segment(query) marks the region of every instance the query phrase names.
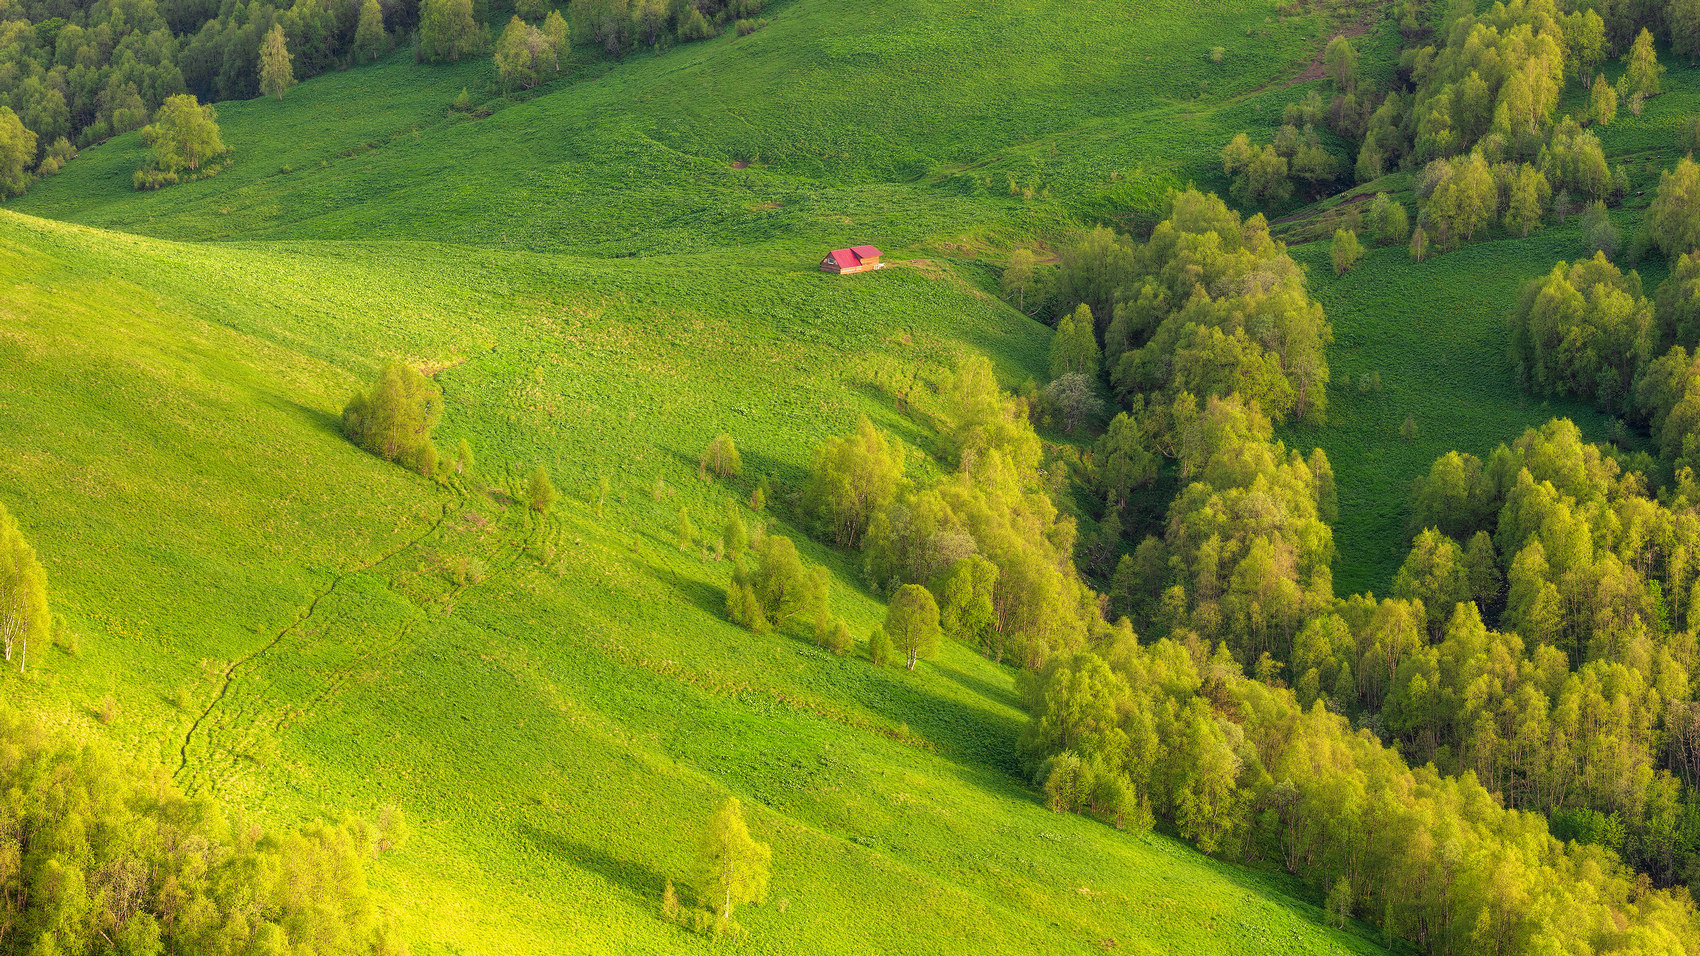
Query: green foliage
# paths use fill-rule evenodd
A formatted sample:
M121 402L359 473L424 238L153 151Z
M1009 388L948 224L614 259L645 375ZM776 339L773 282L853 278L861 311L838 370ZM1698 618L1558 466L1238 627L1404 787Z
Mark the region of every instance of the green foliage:
M16 659L20 672L26 667L29 648L33 643L39 650L44 648L50 631L51 621L47 595L46 575L32 547L24 537L14 517L0 503L0 651L8 664Z
M1332 471L1321 457L1309 463L1272 438L1269 420L1236 397L1210 399L1201 409L1185 395L1171 409L1184 489L1171 506L1163 543L1172 571L1149 584L1146 599L1154 604L1171 585L1178 586L1186 623L1208 641L1222 641L1237 654L1253 659L1267 649L1284 658L1294 636L1306 618L1333 601L1330 567L1334 552L1331 530L1321 519L1320 504L1332 484Z
M381 7L378 0L362 0L360 11L352 46L354 57L361 62L370 62L389 52L391 40L385 29Z
M400 361L391 361L381 370L378 380L370 390L356 392L343 409L341 423L343 432L350 441L387 461L396 461L429 477L433 474L437 455L430 437L443 416L443 397L440 387L412 366Z
M1625 275L1601 254L1572 266L1560 261L1546 277L1526 284L1511 318L1511 353L1520 383L1541 394L1570 394L1590 398L1610 410L1628 406L1634 384L1663 338L1655 322L1653 304L1642 296L1640 277L1633 271Z
M828 439L818 450L803 493L806 506L839 545L859 546L875 515L895 499L904 476L904 451L901 445L888 441L864 416L858 423L855 434Z
M1337 35L1329 43L1324 52L1324 64L1333 83L1341 92L1350 92L1356 85L1358 77L1358 55L1350 40L1342 35Z
M1079 374L1094 380L1098 374L1099 350L1096 327L1090 307L1082 302L1071 314L1060 319L1052 340L1050 356L1050 375L1055 380L1071 374Z
M224 953L234 931L274 951L322 954L405 954L406 948L377 914L365 877L366 862L377 850L373 829L358 821L334 825L319 823L273 833L234 824L215 803L187 799L160 769L120 762L103 746L74 741L8 708L0 712L0 734L8 743L8 758L0 764L0 785L10 797L0 809L0 874L8 891L0 895L0 924L8 927L8 951L40 953Z
M549 514L558 499L558 495L546 467L540 464L533 471L528 480L526 495L527 506L533 512L543 515ZM684 517L683 511L680 517Z
M419 31L416 57L425 62L457 62L463 58L481 52L487 44L487 32L474 19L473 0L421 0L419 8Z
M897 655L889 637L881 626L875 625L868 640L868 658L877 667L888 667Z
M719 920L731 923L736 905L761 902L765 899L770 875L772 852L770 845L754 840L743 817L741 802L730 796L710 819L703 839L696 887L700 903L717 913Z
M291 64L292 59L281 24L274 23L263 41L259 51L260 67L259 77L261 90L264 94L281 100L285 92L297 82Z
M759 633L777 627L800 615L807 619L820 617L828 605L830 580L824 569L804 563L791 539L777 534L766 534L749 551L754 564L738 559L727 594L727 615L733 622Z
M134 185L138 190L155 188L216 173L216 163L231 153L224 144L216 120L216 111L211 104L201 105L193 95L183 94L169 97L156 114L153 122L141 131L142 140L150 147L145 163L134 175Z
M1647 209L1644 227L1653 245L1672 261L1685 254L1700 249L1700 165L1685 155L1674 168L1661 174L1656 196Z
M516 14L510 21L495 44L493 62L499 78L505 86L518 86L529 89L537 85L543 78L545 72L559 72L557 41L538 27L528 24Z
M1405 244L1410 234L1410 227L1407 213L1403 204L1393 200L1385 193L1377 193L1371 205L1370 220L1373 226L1377 243L1386 246Z
M707 446L699 459L698 467L699 475L705 477L711 474L720 478L733 478L741 476L743 468L741 458L731 434L721 432Z
M1170 218L1157 226L1148 242L1138 250L1138 270L1123 292L1110 337L1141 345L1120 355L1111 375L1119 393L1161 392L1164 406L1184 392L1205 399L1237 393L1276 419L1293 415L1320 419L1327 407L1328 364L1325 350L1332 334L1322 310L1307 294L1304 276L1282 244L1271 238L1261 215L1243 222L1217 198L1190 191L1176 197ZM1233 282L1233 278L1259 275L1258 282Z
M1071 433L1084 422L1093 418L1103 409L1103 402L1098 393L1098 385L1096 379L1080 372L1068 372L1047 385L1042 394L1044 408L1060 422L1065 432Z
M739 558L749 546L750 539L748 531L741 517L737 512L733 511L729 515L721 535L722 552L735 560Z
M8 106L0 105L0 197L22 195L31 181L27 170L35 158L38 136L25 127L15 112Z
M1036 258L1033 252L1028 249L1023 248L1012 251L1000 276L1000 288L1005 298L1014 297L1019 310L1026 313L1026 297L1035 280Z
M1596 199L1584 209L1582 217L1582 227L1585 243L1585 250L1589 257L1602 256L1609 260L1616 257L1621 245L1621 234L1602 201Z
M1659 94L1661 90L1660 79L1666 68L1658 63L1651 31L1643 27L1630 49L1623 55L1624 71L1619 80L1617 92L1619 99L1627 102L1632 113L1639 115L1645 99Z
M936 651L941 631L939 608L931 592L920 585L907 584L899 587L890 600L883 628L884 633L891 639L898 653L904 658L907 669L914 670L918 659L931 658Z
M996 565L979 555L970 555L960 559L947 570L940 573L929 585L937 604L942 635L988 652L995 642L994 632L998 625L994 600L999 571Z
M1594 124L1603 127L1608 126L1616 116L1618 104L1617 92L1611 84L1605 81L1603 75L1595 78L1590 90L1589 115Z
M1345 229L1337 229L1334 234L1331 245L1331 260L1336 275L1342 275L1351 270L1365 254L1355 232Z

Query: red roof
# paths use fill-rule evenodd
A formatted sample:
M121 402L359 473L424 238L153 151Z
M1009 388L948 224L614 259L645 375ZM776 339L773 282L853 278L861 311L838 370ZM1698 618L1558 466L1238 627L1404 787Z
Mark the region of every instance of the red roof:
M832 251L831 256L835 264L842 268L854 268L859 265L859 261L858 257L852 250L846 249Z
M858 259L876 258L882 255L881 251L875 247L870 245L855 246L848 251L852 252Z

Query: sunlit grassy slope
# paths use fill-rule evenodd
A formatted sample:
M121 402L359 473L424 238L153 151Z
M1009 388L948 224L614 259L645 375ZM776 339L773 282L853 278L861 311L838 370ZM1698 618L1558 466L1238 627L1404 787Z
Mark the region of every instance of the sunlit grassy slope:
M44 652L18 694L70 724L88 726L103 695L119 705L110 734L175 768L185 787L252 805L268 821L403 806L417 832L374 876L420 953L674 952L710 947L655 918L665 879L688 885L697 827L726 793L746 799L757 834L775 845L773 900L743 914L753 952L1133 952L1352 952L1375 946L1329 929L1284 883L1213 862L1162 836L1132 836L1039 806L1014 758L1022 719L1009 671L953 646L909 675L823 654L796 634L754 636L722 620L727 567L677 547L680 509L713 530L760 474L775 478L778 530L792 534L793 492L815 444L865 414L909 444L915 471L931 469L926 384L968 351L989 353L1010 385L1041 374L1048 333L984 291L1012 241L1064 239L1086 215L1149 209L1172 184L1217 185L1219 145L1239 129L1270 131L1332 26L1315 15L1281 18L1272 3L872 2L850 17L826 0L791 0L758 33L588 65L520 102L491 98L487 63L421 68L405 58L310 81L278 100L219 105L236 163L217 178L146 194L128 189L141 149L133 134L87 152L13 208L101 230L0 212L0 493L44 556L75 649ZM554 527L542 532L501 497L441 490L353 449L335 431L345 397L391 356L435 370L448 398L441 445L469 440L489 485L508 488L541 462L566 494ZM882 613L848 559L805 542L835 573L834 608L863 636ZM854 240L886 247L902 266L845 280L813 271L822 251ZM694 457L718 430L737 436L749 474L731 485L698 481ZM1350 526L1375 470L1352 470L1332 444ZM1346 341L1358 308L1349 280L1323 291ZM447 109L463 86L491 112L474 118ZM917 410L900 413L894 396L919 375ZM1383 25L1366 42L1385 52L1394 40Z
M120 714L109 732L175 767L191 790L241 800L272 820L402 805L418 835L376 870L386 901L423 952L675 951L704 945L654 917L665 878L687 882L696 827L724 793L744 796L775 855L774 901L747 912L751 952L1075 952L1112 938L1126 951L1356 951L1367 945L1321 927L1318 912L1262 878L1211 862L1179 844L1045 811L1022 785L1012 755L1021 722L1009 672L956 647L910 676L823 654L795 635L754 636L722 622L724 567L679 551L672 532L681 506L709 526L748 491L697 480L693 454L719 427L735 432L753 469L792 479L815 441L865 412L924 447L928 437L885 399L890 374L970 348L994 353L1012 376L1033 368L1044 340L1038 328L970 289L918 269L893 269L845 284L802 269L766 270L727 288L713 257L630 265L421 245L182 245L61 225L0 213L0 366L0 490L42 552L77 652L41 651L20 696L73 724L90 724L93 703L110 692ZM544 461L567 493L557 532L543 536L500 501L442 491L353 449L335 433L334 413L381 353L439 366L450 408L444 438L469 437L494 481ZM864 634L880 611L839 558L810 546L839 572L834 608ZM611 476L612 493L601 518L592 503L597 472Z

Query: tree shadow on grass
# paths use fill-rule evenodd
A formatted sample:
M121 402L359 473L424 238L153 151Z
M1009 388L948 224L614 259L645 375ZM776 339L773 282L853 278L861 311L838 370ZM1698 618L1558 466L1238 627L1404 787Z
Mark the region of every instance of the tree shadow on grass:
M659 904L667 878L664 874L640 862L619 859L602 848L573 840L561 834L522 822L519 827L520 835L535 847L556 858L598 875L641 900Z
M1021 701L1012 689L995 685L985 680L971 675L950 665L935 661L931 665L939 673L975 694L1017 710L1021 710Z
M264 404L283 412L291 417L308 425L316 430L342 437L342 424L340 415L328 412L323 409L307 406L287 396L266 392L259 392L255 395Z

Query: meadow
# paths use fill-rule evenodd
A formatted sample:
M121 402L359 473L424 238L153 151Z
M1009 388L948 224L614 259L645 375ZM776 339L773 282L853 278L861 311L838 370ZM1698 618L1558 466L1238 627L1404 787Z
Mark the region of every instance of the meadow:
M182 245L1 214L7 300L3 364L17 370L0 405L0 491L42 547L67 636L16 687L30 706L72 727L95 728L110 695L114 718L100 732L175 769L184 786L278 822L400 805L412 823L413 841L377 863L373 877L417 952L669 952L720 949L657 918L664 881L688 885L699 826L725 793L746 799L757 834L776 848L773 899L741 913L750 952L983 951L1236 951L1251 939L1270 952L1375 952L1374 942L1327 928L1296 885L1210 860L1162 834L1134 835L1042 808L1012 758L1022 723L1012 672L954 645L911 675L824 653L794 632L755 637L723 620L726 566L680 550L673 529L683 505L706 527L745 499L756 473L776 478L776 530L790 531L788 497L814 443L867 414L923 452L933 440L923 418L898 415L889 391L916 365L927 379L968 348L992 353L1012 381L1038 372L1047 331L942 270L891 268L850 286L803 265L755 272L728 289L715 255L635 263L412 243L285 242ZM547 532L496 496L444 491L352 448L335 429L341 402L390 354L439 370L449 406L441 441L468 438L494 488L546 463L566 496ZM806 553L835 571L834 609L864 635L882 613L844 557L808 542ZM730 486L697 478L695 454L722 427L740 439L750 480ZM599 476L611 479L607 503L596 506Z
M1050 331L995 297L994 272L1012 245L1062 243L1088 218L1147 224L1169 187L1223 188L1219 148L1235 131L1268 137L1336 22L1255 0L1118 5L871 2L847 19L822 0L790 0L761 31L608 62L583 50L569 76L520 98L497 96L487 61L420 67L407 55L310 81L283 99L218 104L235 163L220 176L146 194L129 188L143 146L133 133L90 150L1 213L0 494L44 557L66 636L15 688L32 708L174 769L181 784L278 822L402 806L415 833L373 876L417 953L680 952L716 947L657 918L664 882L688 885L697 829L725 794L741 796L775 859L772 900L743 912L748 952L1378 952L1364 926L1336 932L1298 884L1210 859L1161 833L1133 835L1040 805L1014 755L1024 721L1012 671L954 645L911 675L824 653L797 632L754 636L724 620L726 566L676 542L680 509L714 530L765 473L777 489L770 520L834 573L833 608L861 639L884 613L852 559L810 541L796 522L796 489L815 445L865 416L906 443L915 472L936 468L927 394L961 355L987 353L1010 388L1043 377ZM1327 449L1340 483L1336 590L1383 590L1405 554L1406 488L1447 448L1480 453L1557 414L1601 438L1609 423L1588 408L1521 396L1504 361L1504 312L1518 285L1580 246L1574 225L1477 245L1413 266L1392 247L1335 280L1323 241L1294 247L1335 328L1330 421L1283 437ZM342 403L390 357L435 371L448 399L440 445L466 438L493 493L435 486L357 451L336 430ZM1609 130L1608 148L1660 169L1681 98L1668 95ZM877 242L899 266L845 281L814 270L827 248ZM504 495L542 463L565 497L545 528ZM696 455L721 430L738 439L747 476L732 483L699 480ZM1388 71L1398 35L1383 21L1365 39L1370 70ZM464 87L480 109L448 108ZM1379 392L1346 384L1375 371Z

